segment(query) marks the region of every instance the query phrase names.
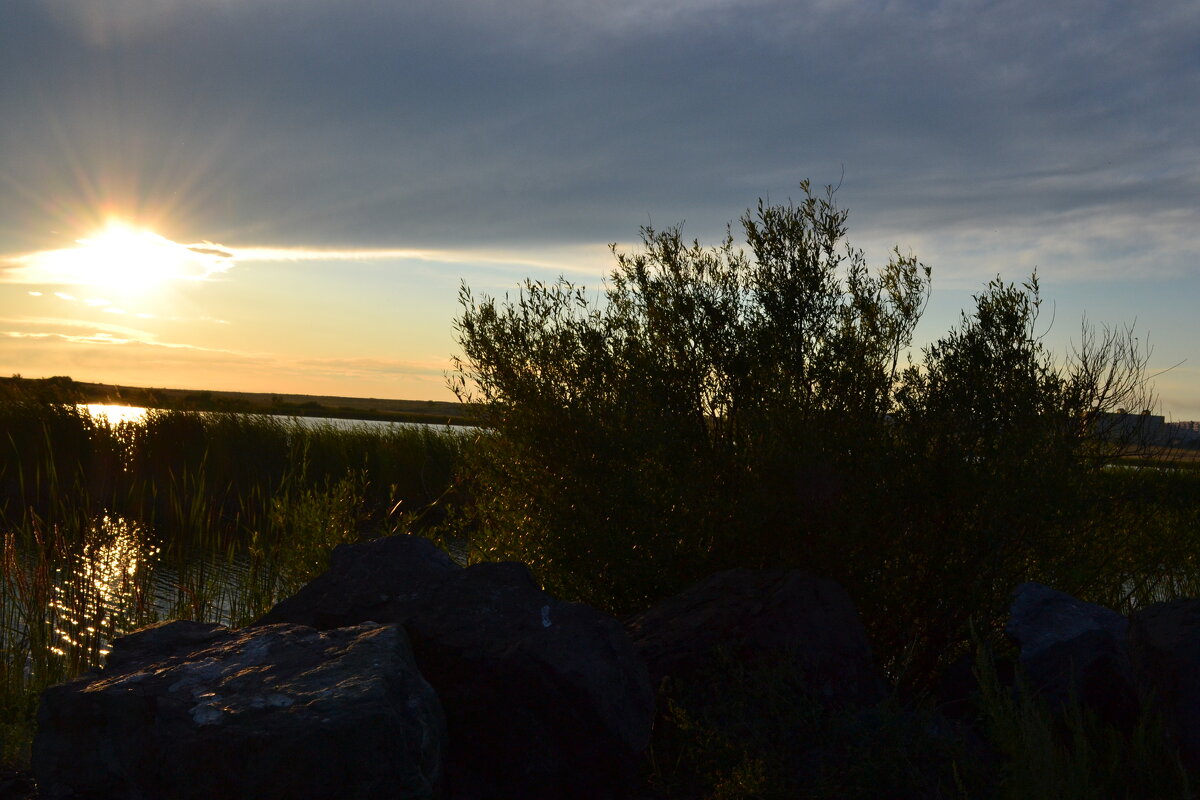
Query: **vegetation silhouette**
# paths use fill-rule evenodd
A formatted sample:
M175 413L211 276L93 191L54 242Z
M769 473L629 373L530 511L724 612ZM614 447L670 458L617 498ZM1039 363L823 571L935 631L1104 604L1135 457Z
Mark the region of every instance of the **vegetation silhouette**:
M468 455L474 504L462 521L475 558L527 561L552 591L623 614L641 609L716 570L736 566L796 566L837 578L855 598L888 672L903 684L919 688L970 646L970 622L995 631L1011 589L1024 580L1041 580L1070 592L1103 594L1109 602L1129 575L1113 573L1114 552L1128 556L1131 571L1145 562L1121 543L1110 512L1119 498L1103 471L1123 450L1096 433L1096 415L1119 407L1150 408L1146 352L1128 328L1087 328L1075 351L1060 360L1046 350L1037 327L1040 296L1036 274L1021 285L992 280L954 329L913 359L909 347L930 292L931 269L897 249L877 271L846 240L848 212L837 206L832 187L818 194L804 181L800 202L759 205L740 219L748 251L735 245L732 230L713 248L684 240L680 228L643 229L641 250L614 253L616 265L597 299L570 282L527 281L516 297L478 297L464 284L456 330L463 352L449 381L461 400L474 404L494 434Z

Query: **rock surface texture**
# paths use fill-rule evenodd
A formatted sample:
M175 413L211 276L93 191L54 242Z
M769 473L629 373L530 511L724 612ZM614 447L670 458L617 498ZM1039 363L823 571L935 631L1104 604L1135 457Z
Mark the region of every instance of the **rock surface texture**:
M1021 585L1015 590L1005 631L1020 647L1019 663L1031 688L1043 696L1052 706L1061 708L1073 695L1085 706L1094 709L1104 721L1126 730L1132 729L1139 713L1139 700L1127 643L1129 623L1123 615L1102 606L1084 602L1042 584L1029 582Z
M524 564L488 563L460 569L423 538L403 536L337 548L328 571L263 617L261 623L298 622L328 629L364 622L398 623L408 631L420 670L437 691L446 713L449 733L448 786L450 798L626 798L648 744L653 715L653 696L644 665L618 621L589 607L562 602L541 591Z
M875 666L866 632L848 595L836 582L794 569L735 569L718 573L626 622L632 639L645 660L655 686L665 677L683 678L712 664L722 648L741 661L783 657L794 660L818 698L833 706L868 705L880 701L886 694L885 685Z
M462 571L446 553L422 537L399 535L335 547L331 555L329 569L305 586L296 594L280 602L258 621L256 625L284 622L306 625L323 630L354 625L367 621L405 623L433 590L452 573Z
M238 630L191 622L171 622L149 627L117 640L105 669L47 690L42 696L32 762L41 798L205 799L430 798L439 796L445 753L445 723L437 695L416 669L405 632L399 626L366 624L323 633L297 624Z
M1194 769L1200 769L1200 600L1192 599L1151 605L1133 614L1130 629L1130 645L1135 670L1140 681L1155 697L1173 731L1185 763Z

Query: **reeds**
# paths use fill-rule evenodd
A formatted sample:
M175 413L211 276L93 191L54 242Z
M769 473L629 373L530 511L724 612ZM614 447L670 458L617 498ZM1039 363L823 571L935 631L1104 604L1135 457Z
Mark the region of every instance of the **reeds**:
M421 426L334 426L263 416L152 411L143 424L110 425L74 407L10 394L0 398L0 640L0 760L20 766L27 758L39 691L101 664L114 637L160 618L182 618L236 625L249 622L324 568L329 551L337 544L418 524L446 501L468 435Z

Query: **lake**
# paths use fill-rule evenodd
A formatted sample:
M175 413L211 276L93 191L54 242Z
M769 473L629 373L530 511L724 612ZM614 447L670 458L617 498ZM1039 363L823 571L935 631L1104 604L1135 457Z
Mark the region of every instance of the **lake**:
M345 430L360 428L385 428L392 426L407 428L416 428L427 427L471 431L476 429L471 426L453 426L414 422L404 422L323 417L280 415L271 415L281 420L313 428L327 426ZM142 423L153 409L144 407L109 404L79 404L77 407L94 417L104 419L113 425L125 423ZM210 412L214 413L237 413L235 412Z
M458 458L475 428L384 421L220 413L165 419L146 436L138 435L153 411L145 407L89 403L79 408L113 426L97 428L66 417L44 435L14 426L0 476L6 483L5 526L0 528L0 646L5 661L30 683L34 675L66 677L103 660L114 637L149 622L175 617L238 625L259 615L276 597L290 593L322 566L324 554L338 542L414 528L428 506L444 497L453 483ZM75 474L74 457L79 459L82 481L67 477Z

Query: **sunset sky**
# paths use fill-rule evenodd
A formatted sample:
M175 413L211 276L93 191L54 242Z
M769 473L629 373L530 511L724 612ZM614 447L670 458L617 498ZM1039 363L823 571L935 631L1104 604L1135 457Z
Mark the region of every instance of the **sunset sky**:
M1162 411L1173 419L1200 419L1200 4L1168 0L1122 3L1058 0L888 2L700 0L442 0L436 3L335 0L4 0L0 5L0 373L170 387L444 400L460 280L478 293L501 295L528 277L567 277L597 288L612 264L608 242L632 248L639 226L683 224L685 235L713 243L760 195L777 202L798 197L800 180L840 185L837 201L850 210L850 240L879 264L895 244L933 267L934 292L918 344L945 333L990 277L1020 282L1036 267L1044 289L1046 343L1061 354L1079 339L1080 321L1135 325L1150 346Z

